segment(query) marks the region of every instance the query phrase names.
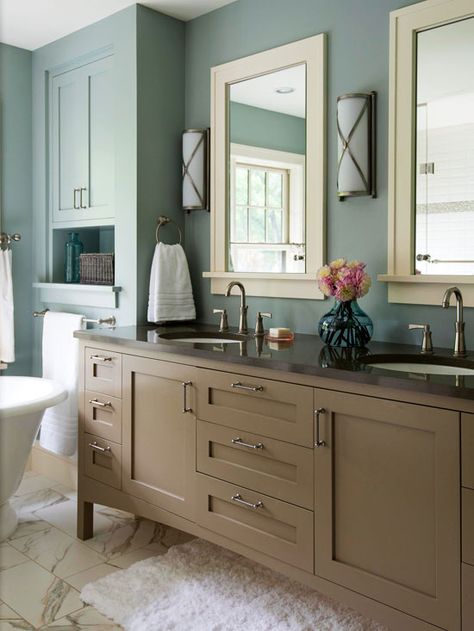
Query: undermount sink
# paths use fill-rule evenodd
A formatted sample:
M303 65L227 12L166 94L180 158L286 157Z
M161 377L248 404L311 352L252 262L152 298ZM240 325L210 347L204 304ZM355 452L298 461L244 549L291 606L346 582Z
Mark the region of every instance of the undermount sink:
M230 333L208 332L181 332L179 333L163 333L159 335L159 338L164 340L196 344L219 344L238 343L245 341L245 337L241 335Z
M399 356L373 356L365 357L360 361L371 366L371 367L400 372L437 375L474 376L474 362L464 359L429 356L422 357L409 355L405 356L401 355Z

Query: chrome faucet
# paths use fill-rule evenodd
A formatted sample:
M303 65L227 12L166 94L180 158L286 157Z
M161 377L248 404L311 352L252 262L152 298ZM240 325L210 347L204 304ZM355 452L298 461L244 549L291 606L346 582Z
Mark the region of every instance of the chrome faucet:
M227 297L231 295L232 287L236 286L240 289L241 295L240 315L239 322L239 334L248 334L247 315L248 306L246 304L246 293L243 284L237 281L233 281L229 283L226 289L225 296Z
M461 291L456 287L449 287L446 291L443 297L442 304L442 308L448 308L450 304L450 299L452 294L455 294L457 308L456 315L455 331L454 356L463 357L467 355L465 343L465 324L463 320L463 300Z

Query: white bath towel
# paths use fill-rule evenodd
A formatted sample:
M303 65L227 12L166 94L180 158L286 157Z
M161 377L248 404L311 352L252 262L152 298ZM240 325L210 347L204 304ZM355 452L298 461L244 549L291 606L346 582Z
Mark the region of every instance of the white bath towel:
M10 363L15 361L14 344L14 313L13 294L12 271L12 253L10 249L0 249L0 362Z
M40 446L59 455L70 456L75 454L77 446L77 423L78 419L77 396L79 356L79 349L78 340L73 337L73 332L84 327L83 320L84 316L80 315L47 311L44 318L42 348L43 370L43 377L60 382L68 390L68 398L61 403L45 411L41 425Z
M190 320L195 319L196 314L188 265L184 250L179 244L171 245L160 243L156 245L150 276L148 311L148 322L155 322Z

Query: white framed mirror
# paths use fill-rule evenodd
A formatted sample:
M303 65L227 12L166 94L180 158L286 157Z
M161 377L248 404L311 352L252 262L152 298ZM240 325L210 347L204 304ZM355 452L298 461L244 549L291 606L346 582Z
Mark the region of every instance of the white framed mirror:
M244 280L248 295L320 299L324 298L316 284L316 271L325 261L325 230L326 80L325 59L326 37L321 34L211 68L211 270L202 275L211 278L211 293L223 293L231 279Z
M416 304L440 304L444 289L455 284L462 289L465 305L474 307L474 153L471 148L474 143L474 80L472 70L474 59L474 6L471 0L427 0L391 13L389 188L389 234L388 273L378 278L389 283L389 301Z

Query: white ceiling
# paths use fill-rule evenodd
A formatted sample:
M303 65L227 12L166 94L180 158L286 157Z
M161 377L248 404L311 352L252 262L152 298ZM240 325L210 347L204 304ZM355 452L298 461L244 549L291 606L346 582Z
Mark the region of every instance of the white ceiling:
M27 49L33 50L102 19L132 4L136 4L135 0L0 0L0 42ZM139 4L186 21L231 3L236 0L142 0Z
M266 74L233 84L230 93L231 101L302 118L306 116L306 70L305 63L300 65ZM290 87L295 90L288 94L279 94L275 90L283 87Z

